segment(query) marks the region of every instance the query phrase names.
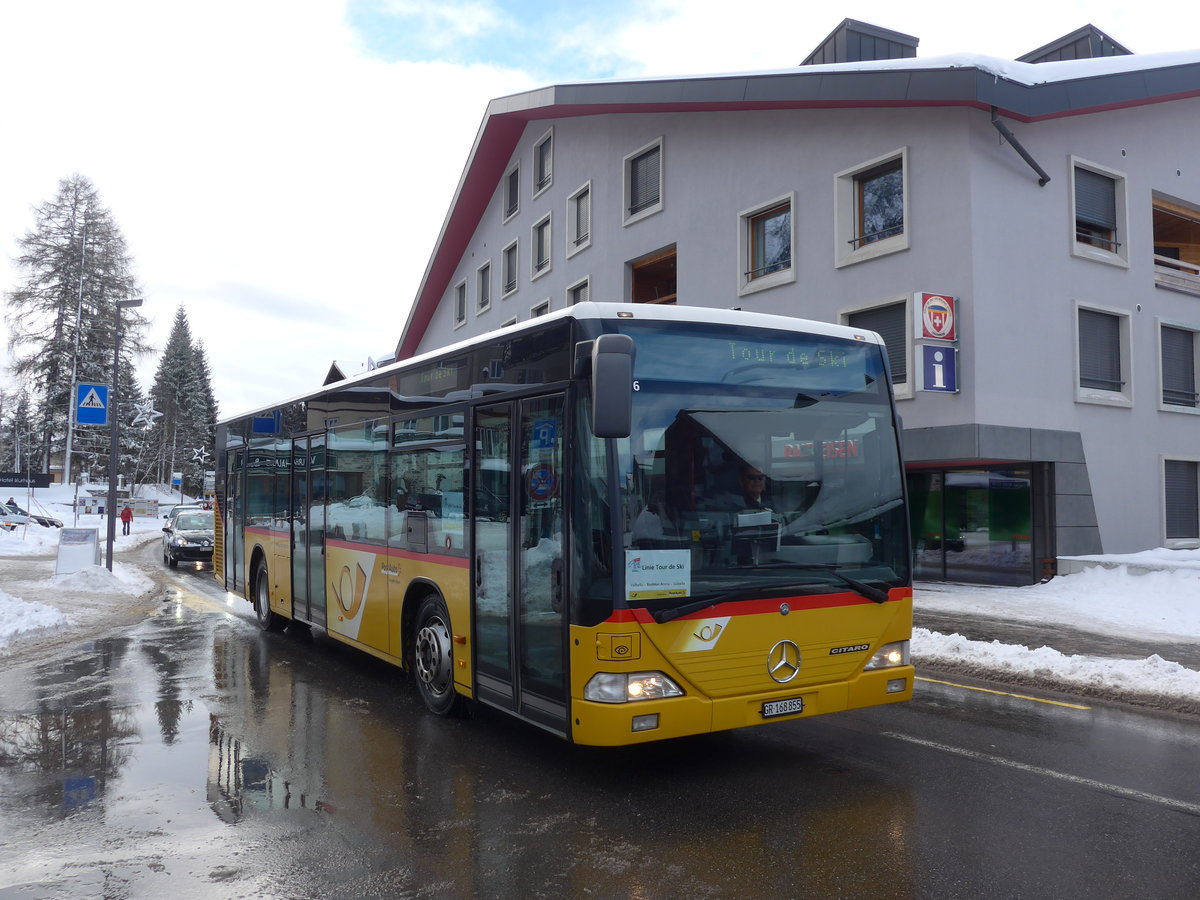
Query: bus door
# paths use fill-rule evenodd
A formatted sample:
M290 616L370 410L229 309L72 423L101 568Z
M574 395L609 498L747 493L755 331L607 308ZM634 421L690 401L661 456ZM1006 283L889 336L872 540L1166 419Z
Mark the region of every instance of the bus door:
M326 508L325 435L294 438L292 447L291 541L293 611L295 616L323 627L326 623L325 580L325 526Z
M556 394L477 409L473 418L472 529L472 591L478 697L562 733L566 732L565 610L563 561L564 533L564 397Z
M223 528L226 581L225 588L232 591L241 591L245 584L245 562L244 557L245 525L243 491L246 469L247 451L243 448L230 451L227 457L224 503L220 511L223 519ZM228 579L232 574L232 584Z

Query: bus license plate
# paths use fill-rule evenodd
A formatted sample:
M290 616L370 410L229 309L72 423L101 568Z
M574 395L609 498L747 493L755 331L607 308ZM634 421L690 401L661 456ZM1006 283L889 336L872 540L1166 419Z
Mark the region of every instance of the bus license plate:
M804 708L804 701L802 697L795 697L786 699L764 702L761 711L761 715L764 719L801 713Z

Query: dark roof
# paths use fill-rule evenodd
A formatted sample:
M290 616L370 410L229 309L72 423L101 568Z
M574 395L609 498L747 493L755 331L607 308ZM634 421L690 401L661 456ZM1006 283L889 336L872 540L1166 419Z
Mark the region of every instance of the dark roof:
M878 27L858 20L847 18L842 21L800 65L818 65L838 63L915 57L919 39L913 36Z
M970 107L1028 122L1200 96L1200 51L1033 66L969 54L917 60L909 59L826 66L808 66L758 73L582 83L549 86L494 100L489 104L396 349L397 360L413 355L528 122L590 115L837 108Z
M1021 62L1036 63L1126 55L1132 55L1131 51L1091 24L1088 25L1017 58Z

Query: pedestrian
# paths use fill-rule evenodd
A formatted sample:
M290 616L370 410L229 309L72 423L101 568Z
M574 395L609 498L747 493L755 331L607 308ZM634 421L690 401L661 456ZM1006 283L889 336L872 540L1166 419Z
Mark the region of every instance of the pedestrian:
M131 508L127 503L121 511L120 516L122 523L123 530L122 535L130 535L131 525L133 517L133 513Z

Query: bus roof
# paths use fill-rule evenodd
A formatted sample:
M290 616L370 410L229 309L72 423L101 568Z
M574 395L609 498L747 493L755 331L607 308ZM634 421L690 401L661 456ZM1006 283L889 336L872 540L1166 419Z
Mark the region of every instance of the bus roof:
M249 410L234 416L223 417L217 424L223 425L311 398L336 387L344 388L371 381L392 371L400 371L498 338L536 329L563 319L590 320L613 320L617 319L719 324L749 328L760 328L863 341L883 345L883 339L873 331L813 320L733 309L588 301L570 306L527 321L518 323L357 374L344 380L323 385L280 402Z

